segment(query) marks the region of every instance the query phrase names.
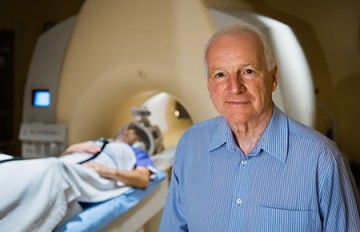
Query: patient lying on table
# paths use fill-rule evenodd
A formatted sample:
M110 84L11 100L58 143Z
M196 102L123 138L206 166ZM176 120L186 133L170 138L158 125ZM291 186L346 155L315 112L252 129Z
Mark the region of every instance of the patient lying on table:
M92 161L83 163L84 166L90 167L99 173L102 177L124 183L126 185L140 188L144 188L147 186L150 179L150 174L155 170L153 163L146 152L141 149L132 146L138 141L138 136L134 129L128 129L124 128L118 132L111 143L106 145L104 152L104 155L101 155L96 158L96 162ZM88 154L95 154L101 151L104 141L97 141L95 142L86 142L74 144L68 147L62 155L62 159L63 159L78 163L89 158ZM122 159L113 162L115 158ZM124 145L124 143L130 145L131 147ZM71 157L67 155L71 153ZM131 167L129 171L128 165Z
M144 188L148 185L151 175L155 170L154 165L146 152L140 149L130 146L138 139L135 131L131 129L123 129L113 139L104 146L104 141L87 142L75 144L66 149L60 158L49 158L9 161L0 164L0 185L2 189L0 193L0 227L6 231L52 231L66 215L69 206L75 202L99 202L119 195L128 190L129 186Z

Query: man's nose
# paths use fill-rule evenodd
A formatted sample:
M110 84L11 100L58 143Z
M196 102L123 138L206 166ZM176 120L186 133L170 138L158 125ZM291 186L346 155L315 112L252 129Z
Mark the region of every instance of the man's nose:
M228 90L229 92L234 94L238 94L246 90L246 88L244 84L243 80L241 76L237 74L232 74L229 79Z

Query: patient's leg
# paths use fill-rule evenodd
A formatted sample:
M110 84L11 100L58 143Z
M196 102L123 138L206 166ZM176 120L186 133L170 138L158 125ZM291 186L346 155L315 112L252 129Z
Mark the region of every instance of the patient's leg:
M66 215L68 204L76 200L80 200L90 202L95 202L105 200L123 193L127 188L118 188L114 182L100 177L93 169L76 164L68 163L56 158L39 159L12 161L0 164L0 227L2 231L52 231L63 218Z
M70 200L76 199L79 193L73 190L62 176L63 168L63 164L58 158L46 158L40 159L7 162L0 165L0 185L2 189L0 192L0 228L5 231L51 231L65 215L67 209L67 205Z

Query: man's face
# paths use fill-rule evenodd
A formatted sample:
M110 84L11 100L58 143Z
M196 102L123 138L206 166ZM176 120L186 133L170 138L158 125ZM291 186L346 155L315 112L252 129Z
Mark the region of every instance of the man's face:
M213 103L218 112L226 118L231 123L236 125L253 121L261 120L271 109L272 105L272 92L276 90L277 75L276 68L270 72L267 69L263 50L263 46L259 38L248 32L242 32L241 34L231 35L224 35L216 39L209 47L206 54L206 58L208 77L208 89Z
M133 129L128 129L126 132L128 139L129 144L131 144L135 143L138 139L138 137L135 130Z

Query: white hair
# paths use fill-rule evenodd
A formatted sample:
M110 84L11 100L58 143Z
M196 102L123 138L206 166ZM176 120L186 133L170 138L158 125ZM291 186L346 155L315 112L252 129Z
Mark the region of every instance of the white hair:
M219 38L223 36L224 35L235 35L244 32L249 32L254 34L258 36L262 43L264 48L264 53L267 70L270 71L274 69L276 65L276 61L273 52L268 38L261 29L249 23L242 20L240 20L236 22L236 23L229 26L223 28L215 33L208 41L205 47L205 57L211 44ZM207 66L206 62L205 63Z

